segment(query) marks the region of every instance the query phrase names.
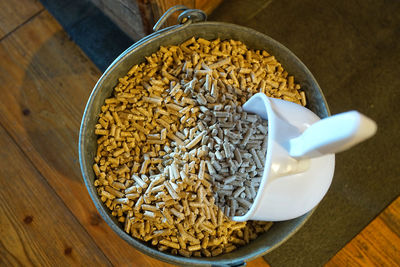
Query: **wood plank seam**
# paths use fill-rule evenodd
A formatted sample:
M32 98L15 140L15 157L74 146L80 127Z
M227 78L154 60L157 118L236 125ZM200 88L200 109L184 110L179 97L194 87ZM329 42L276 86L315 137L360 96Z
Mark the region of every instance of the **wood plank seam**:
M43 7L42 9L35 13L33 15L23 22L7 33L2 37L0 38L0 42L5 39L20 28L22 27L27 23L28 23L45 10Z
M400 195L391 202L391 203L363 228L363 230L354 237L327 262L325 266L327 267L340 266L400 266L399 248L400 240L400 224L393 222L399 213L400 203Z
M353 239L355 239L362 234L362 232L382 215L389 207L390 206L396 201L398 197L396 197L392 200L391 200L389 204L384 208L373 218L363 226L361 231L352 236L347 243L345 243L342 247L337 249L331 258L324 263L327 264L332 261L335 256L344 249L346 249L344 248L355 240Z
M6 127L5 128L3 124L0 120L0 126L12 141L16 147L26 159L37 173L44 183L48 185L52 192L55 196L57 198L62 202L65 208L70 214L72 218L76 221L76 223L82 227L82 231L86 232L90 238L90 239L93 244L101 253L108 261L110 265L113 265L111 261L93 238L86 228L75 215L65 203L61 197L59 195L54 189L48 181L30 158L20 146L10 133ZM32 18L34 17L33 15Z

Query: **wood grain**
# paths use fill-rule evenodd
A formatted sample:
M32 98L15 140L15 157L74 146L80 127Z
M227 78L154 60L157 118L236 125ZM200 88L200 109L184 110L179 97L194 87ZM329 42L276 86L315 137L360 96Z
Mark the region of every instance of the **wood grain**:
M140 10L143 25L146 33L148 34L152 32L152 28L161 16L170 8L177 5L183 5L189 8L194 8L203 10L206 14L210 14L214 9L218 7L223 0L137 0L137 3ZM177 24L177 19L180 13L181 12L176 12L171 15L167 20L163 26L171 26ZM111 1L109 0L102 0L105 1ZM99 1L97 0L91 0L94 1Z
M196 8L204 11L209 15L223 0L89 0L94 4L104 13L129 36L134 40L138 40L148 34L153 33L152 28L159 18L171 7L177 5L184 5L190 8ZM177 19L180 12L177 12L168 19L165 26L169 26L177 24Z
M400 266L400 197L399 197L390 205L359 234L333 257L326 265L326 267L347 266Z
M207 14L209 15L210 14L221 4L223 0L215 0L211 1L205 0L196 0L195 2L195 6L194 8L202 10Z
M90 264L105 266L111 264L85 230L52 189L25 156L1 126L0 129L0 212L0 266L70 266L75 265L86 266Z
M170 8L177 5L183 5L189 8L195 8L196 4L196 0L150 0L151 5L152 3L153 17L154 23ZM169 26L176 25L177 23L178 15L179 17L180 12L175 12L177 13L172 14L167 20L164 26Z
M78 131L84 107L92 88L101 74L97 69L74 43L69 40L67 35L51 15L44 11L12 34L0 42L0 77L2 101L0 101L0 124L3 125L40 173L49 183L88 232L113 265L162 266L166 265L139 252L117 236L105 222L100 217L92 202L82 181L78 161Z
M247 267L268 267L270 266L262 257L258 257L260 258L257 258L251 261L247 262Z
M1 0L0 17L0 40L6 35L12 31L37 13L43 10L43 6L39 2L38 0Z
M94 4L105 14L122 30L129 36L134 40L138 40L146 35L145 32L151 32L152 25L144 25L147 27L144 27L143 23L140 18L141 18L141 12L139 8L138 3L134 0L89 0ZM148 10L143 10L144 13Z

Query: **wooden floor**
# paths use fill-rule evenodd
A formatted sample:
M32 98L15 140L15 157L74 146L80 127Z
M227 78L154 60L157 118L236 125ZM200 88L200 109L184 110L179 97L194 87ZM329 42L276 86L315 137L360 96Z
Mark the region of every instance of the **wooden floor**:
M78 160L78 131L83 110L91 90L101 73L85 55L68 37L56 20L36 0L2 0L0 4L0 83L1 87L0 120L0 265L5 266L31 265L40 266L101 266L105 265L126 266L165 266L169 265L144 255L128 245L113 232L100 217L91 201L81 178ZM400 265L400 198L398 198L359 234L330 260L327 266L393 266ZM248 266L269 266L260 258L248 263Z

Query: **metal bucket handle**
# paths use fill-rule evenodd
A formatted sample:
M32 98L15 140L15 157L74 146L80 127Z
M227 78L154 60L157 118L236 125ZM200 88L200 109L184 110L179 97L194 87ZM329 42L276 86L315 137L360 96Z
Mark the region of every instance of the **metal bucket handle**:
M197 9L190 9L183 5L178 5L172 7L165 12L153 27L154 32L144 37L135 43L133 44L131 48L136 47L142 46L156 37L166 32L172 32L175 30L181 29L188 26L194 22L201 22L206 21L207 17L206 13L204 11ZM176 11L183 11L178 18L178 22L179 24L171 26L161 29L166 20ZM120 60L126 55L126 51L119 56L115 59L111 66L116 62Z
M192 24L193 23L206 21L207 17L206 13L204 11L197 9L190 9L183 5L178 5L172 7L165 12L153 27L154 32L146 36L139 40L130 47L130 49L140 47L138 46L143 46L154 38L155 38L166 32L172 33L175 30L179 30ZM183 11L178 18L178 22L179 24L171 26L165 28L161 28L167 19L176 11ZM126 55L127 51L125 51L115 59L113 63L109 66L112 66L119 61Z
M159 30L170 16L177 11L184 11L179 15L178 19L178 23L180 24L206 21L207 17L206 13L204 11L197 9L190 9L187 7L183 5L177 5L168 9L161 17L154 26L153 29L155 32Z

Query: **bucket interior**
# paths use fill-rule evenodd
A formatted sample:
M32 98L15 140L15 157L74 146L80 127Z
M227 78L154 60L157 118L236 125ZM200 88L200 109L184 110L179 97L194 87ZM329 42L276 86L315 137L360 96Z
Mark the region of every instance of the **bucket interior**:
M105 72L96 85L88 101L82 121L79 146L80 163L84 180L90 194L101 215L114 231L126 241L141 251L155 258L175 264L184 265L210 265L235 264L255 258L269 252L294 234L305 222L310 216L312 211L298 218L282 222L276 222L269 230L247 245L227 254L209 258L199 258L193 257L189 258L162 252L142 241L136 239L125 233L122 229L122 225L112 216L108 209L101 201L93 184L95 177L92 168L97 145L94 130L100 111L105 99L109 97L119 78L124 76L133 65L144 62L146 56L150 55L158 50L160 46L177 45L194 36L210 40L218 38L222 40L227 39L239 40L252 49L265 50L276 58L290 75L294 75L296 82L301 85L306 94L308 108L322 118L329 116L329 110L324 97L317 83L311 73L295 55L282 45L265 35L251 29L236 25L216 22L204 22L191 24L187 26L171 27L171 30L156 34L149 40L141 44L135 44L117 58Z

